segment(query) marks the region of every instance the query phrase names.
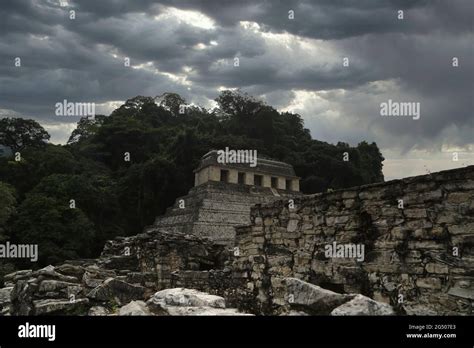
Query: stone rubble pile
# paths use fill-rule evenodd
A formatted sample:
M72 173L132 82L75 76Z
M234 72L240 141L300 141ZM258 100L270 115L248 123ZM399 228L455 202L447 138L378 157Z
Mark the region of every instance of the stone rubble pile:
M109 308L106 313L110 312L112 308L126 304L132 300L142 300L150 296L159 286L160 280L164 283L171 278L171 272L166 273L166 266L171 271L170 263L177 263L176 270L202 262L213 262L205 258L215 257L208 251L213 247L195 238L163 233L156 234L146 233L127 238L121 237L108 241L100 258L95 260L74 260L55 267L51 265L39 270L21 270L5 276L5 288L0 289L0 306L2 314L25 315L56 314L84 314L91 308L100 307L106 303ZM159 263L160 257L169 261L160 263L163 273L148 272L155 264L148 264L149 259L157 258ZM102 313L93 309L91 313ZM141 255L136 254L141 251Z
M0 303L3 315L89 315L93 316L104 315L245 315L234 308L227 308L223 297L209 294L193 289L177 288L167 289L156 292L140 285L128 283L115 277L110 277L112 273L108 270L102 270L94 266L82 266L66 264L57 267L49 266L37 271L20 271L7 276L9 286L0 290Z

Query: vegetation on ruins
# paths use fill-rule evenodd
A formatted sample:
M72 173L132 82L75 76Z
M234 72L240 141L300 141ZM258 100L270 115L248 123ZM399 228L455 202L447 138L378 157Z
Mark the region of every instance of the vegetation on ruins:
M292 164L301 180L301 189L305 194L383 181L382 166L383 158L376 144L363 141L354 148L343 142L335 145L312 139L309 130L304 128L302 117L297 114L282 112L240 91L223 91L216 100L219 107L212 110L186 104L185 100L177 94L165 94L158 98L138 96L128 100L108 116L81 119L66 145L44 144L50 135L35 121L11 118L0 123L0 143L21 152L21 160L16 162L14 157L0 157L0 204L7 207L0 210L0 239L21 243L38 243L40 252L39 266L73 258L98 256L105 241L119 235L132 235L140 232L180 196L185 195L194 183L193 169L197 167L201 156L210 150L228 147L236 149L256 149L259 154ZM343 161L346 152L350 160ZM74 199L75 209L69 207Z

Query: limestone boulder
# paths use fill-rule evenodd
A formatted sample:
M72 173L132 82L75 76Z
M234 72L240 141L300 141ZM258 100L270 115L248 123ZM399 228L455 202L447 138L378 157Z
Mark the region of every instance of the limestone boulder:
M306 282L296 278L285 278L284 283L286 286L286 298L291 308L295 310L299 310L314 315L327 315L334 309L354 298L355 295L340 294L320 287L316 285Z
M13 288L14 287L7 287L0 289L0 315L8 315L10 312L11 295Z
M448 292L449 295L468 300L473 301L474 299L474 285L471 285L470 282L464 282L468 284L462 284L464 283L459 281L454 285L456 286L451 287Z
M176 306L176 307L172 306L167 308L169 315L176 316L251 316L251 314L241 313L237 309L233 308L224 308L202 307Z
M406 314L412 316L434 316L439 315L437 311L435 309L428 305L424 304L404 304L403 308Z
M54 266L50 265L46 267L35 272L36 276L37 275L40 280L45 279L53 279L65 282L79 282L78 278L74 276L70 276L62 274L56 271Z
M120 304L128 303L133 300L143 300L146 292L146 288L138 285L133 285L114 278L110 278L105 280L102 284L91 290L87 296L89 298L100 301L114 301Z
M151 300L155 303L161 303L167 306L177 306L200 307L225 308L225 301L222 297L198 291L198 290L182 288L173 288L156 292L153 296Z
M34 278L29 280L21 279L16 281L11 293L11 298L12 306L11 304L12 314L17 315L31 315L33 310L33 306L32 302L34 294L38 288L38 284L34 280Z
M388 304L380 302L375 301L368 297L358 294L354 298L343 304L331 311L331 315L336 316L366 316L395 315L395 312L392 307Z
M89 300L85 298L81 298L74 301L65 300L61 299L53 299L37 300L33 301L34 315L62 315L66 314L71 315L82 315L87 313L87 309L89 302Z
M126 305L121 307L119 310L119 315L122 316L148 316L152 315L152 314L144 301L132 301Z
M308 316L309 314L305 312L301 311L291 310L288 312L280 315L285 316Z
M12 273L10 273L4 276L4 281L6 285L7 286L11 286L8 284L14 284L16 281L26 279L30 277L32 275L33 271L31 270L19 270L21 271L16 271Z
M90 316L105 316L110 315L110 313L108 309L102 306L94 306L89 309L88 314Z
M66 298L70 295L77 295L82 292L82 288L79 284L57 280L46 279L48 280L44 280L39 284L38 293L46 295L49 297L64 297Z
M88 266L83 274L82 281L86 286L91 288L95 288L103 283L106 279L111 278L115 278L116 274L113 270L105 270L100 268L96 266Z
M78 279L82 279L85 270L82 266L69 264L66 263L56 267L55 270L60 273L64 275L76 277Z
M175 288L159 291L152 296L147 302L147 307L153 314L160 315L185 316L235 316L250 315L240 312L234 308L225 308L225 302L224 298L196 290L183 288Z

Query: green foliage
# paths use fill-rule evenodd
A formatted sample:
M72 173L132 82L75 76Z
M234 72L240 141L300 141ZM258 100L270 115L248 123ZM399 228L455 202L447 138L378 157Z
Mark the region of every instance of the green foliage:
M182 188L182 175L176 168L172 162L160 157L156 157L145 162L133 165L125 172L119 180L116 186L118 199L125 222L125 230L132 234L140 233L144 226L152 224L156 216L165 211L166 208L173 204L175 198L186 193Z
M46 144L46 143L50 138L49 134L35 121L21 118L4 118L0 120L0 144L11 148L14 152L22 150L27 147L40 147Z
M76 129L72 133L68 141L68 144L72 144L77 142L80 140L84 140L93 135L97 133L97 131L106 119L106 116L102 115L97 115L93 118L81 118L77 125Z
M16 202L15 189L11 186L3 182L0 182L0 243L7 238L4 234L7 222L10 218L16 211Z
M173 116L179 116L183 114L180 111L181 106L185 105L186 101L179 95L175 93L165 93L159 97L158 98L160 99L159 106L160 106L170 111Z
M43 179L30 193L34 195L51 198L55 200L61 205L69 208L70 200L74 200L76 209L85 214L92 224L88 231L84 231L85 234L89 234L94 246L93 251L99 253L105 240L123 233L120 223L120 212L116 194L114 191L116 186L114 182L111 182L109 177L98 175L73 175L53 174Z
M17 204L15 189L11 186L5 183L0 182L0 243L3 243L9 239L7 224L9 220L14 214L16 211L16 202ZM6 260L0 259L0 287L4 287L4 282L3 277L7 274L13 272L15 269L14 265Z
M70 210L68 200L50 197L41 193L32 193L19 205L17 217L12 227L12 240L18 243L33 244L38 244L39 254L39 258L38 265L54 264L62 261L66 259L74 259L80 257L90 257L93 245L94 226L83 211L79 208Z
M65 147L58 145L49 144L41 148L28 148L21 152L21 161L15 161L12 159L0 158L0 179L14 186L17 190L19 196L22 200L26 193L32 189L40 182L42 178L55 173L60 174L75 174L79 169L79 163L72 153Z
M7 232L12 239L22 242L40 244L40 264L60 262L68 258L98 256L105 241L118 235L138 234L179 197L186 194L194 183L193 169L198 166L201 156L210 150L228 147L236 149L256 149L259 154L292 164L301 180L301 188L304 193L324 192L328 190L383 181L382 168L383 158L376 144L363 141L356 148L341 142L335 145L312 139L300 115L276 110L272 107L240 91L223 91L216 101L219 107L213 111L187 104L185 115L179 112L186 101L177 94L166 93L156 98L138 96L128 100L108 117L98 116L93 119L81 119L66 146L42 145L44 139L49 139L37 125L33 133L30 128L16 127L8 139L23 139L9 142L13 146L31 145L24 148L20 162L0 157L0 180L12 187L0 183L0 204L7 206ZM75 199L76 209L71 209L68 202ZM125 153L129 153L131 160L125 162ZM347 151L349 162L342 158ZM18 207L13 198L15 194L19 202Z

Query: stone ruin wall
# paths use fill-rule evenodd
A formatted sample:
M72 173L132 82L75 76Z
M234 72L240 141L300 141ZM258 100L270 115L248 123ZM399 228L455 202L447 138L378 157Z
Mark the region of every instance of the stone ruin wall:
M223 270L230 253L226 248L195 236L161 231L143 233L130 237L118 237L107 242L98 263L104 269L119 270L128 276L127 281L158 290L179 286L183 283L195 282L194 289L202 289L209 288L209 274Z
M282 278L293 277L339 292L364 294L378 301L389 303L395 307L399 314L474 314L474 166L338 191L294 198L295 208L290 210L287 199L253 207L251 211L251 225L237 228L237 254L233 266L234 281L240 280L244 285L239 291L238 297L251 300L241 302L241 308L257 313L276 314L287 311L290 294L286 293ZM343 244L349 243L365 245L365 258L362 263L350 258L325 258L324 247L335 242ZM399 208L399 199L403 200L403 209Z

